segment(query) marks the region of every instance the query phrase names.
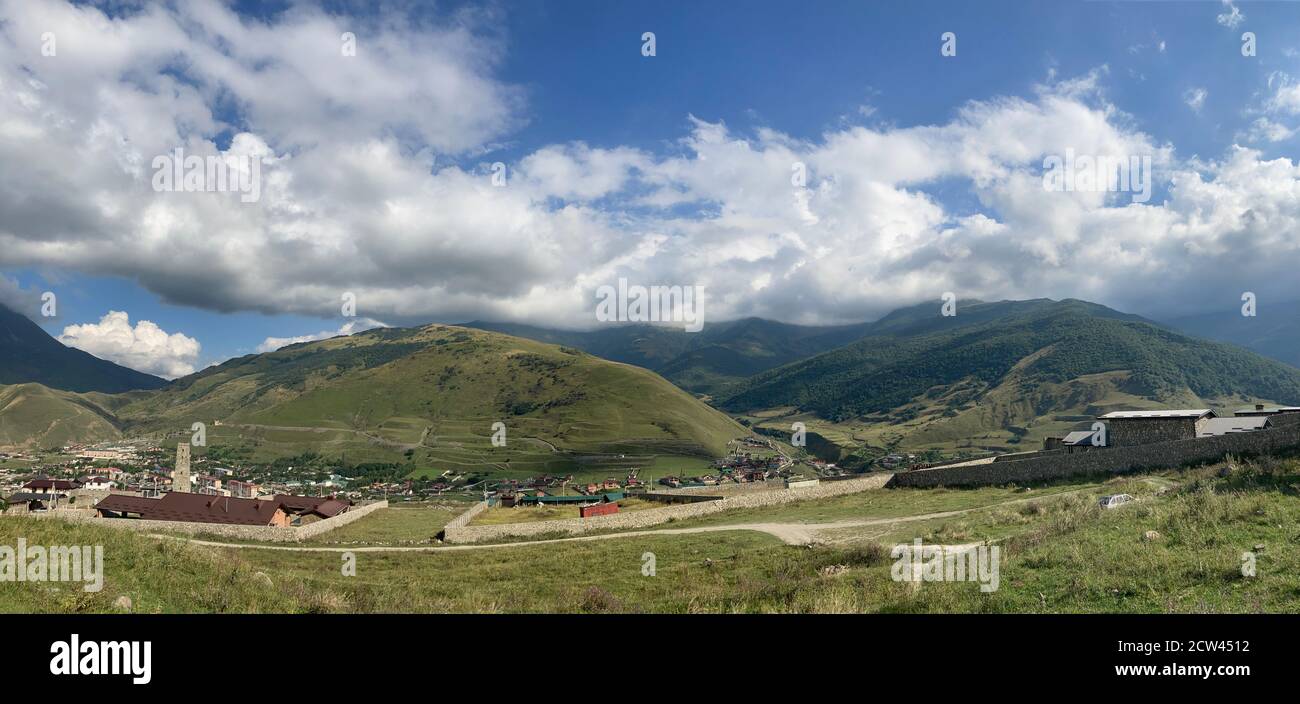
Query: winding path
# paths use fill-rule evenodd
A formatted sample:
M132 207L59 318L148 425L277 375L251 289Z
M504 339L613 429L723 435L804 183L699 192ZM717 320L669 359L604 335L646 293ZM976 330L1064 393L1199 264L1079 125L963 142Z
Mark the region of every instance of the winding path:
M1022 498L971 508L899 517L849 520L819 523L779 523L771 522L726 524L673 529L641 530L562 538L503 543L425 546L304 547L245 543L226 543L155 534L150 537L181 541L203 546L224 548L336 553L349 552L449 552L496 549L575 542L582 542L644 536L680 535L735 531L755 531L769 534L791 545L808 545L815 541L818 534L824 531L852 528L888 525L954 517L974 512L1010 505L1046 500L1092 490L1088 487L1042 496Z

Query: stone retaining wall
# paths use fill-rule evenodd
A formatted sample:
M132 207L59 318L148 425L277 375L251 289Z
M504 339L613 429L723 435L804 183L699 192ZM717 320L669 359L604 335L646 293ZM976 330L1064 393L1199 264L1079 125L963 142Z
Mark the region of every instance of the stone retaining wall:
M444 533L457 532L465 528L470 521L489 508L489 504L485 501L476 503L467 510L454 518L444 526Z
M727 482L712 486L684 487L674 488L670 487L656 486L653 490L658 493L684 494L725 495L770 491L775 487L784 488L784 481L777 479L766 481L741 483Z
M385 508L389 503L385 500L359 506L342 514L300 527L278 527L132 519L112 518L99 518L93 512L78 510L60 510L25 514L31 517L53 519L150 533L161 532L179 532L191 535L204 534L240 540L253 540L269 542L297 542L329 531L355 521L380 508Z
M1116 474L1215 462L1230 454L1244 456L1268 454L1300 446L1300 424L1288 424L1260 431L1132 446L1097 448L1085 452L1046 456L971 466L920 470L896 474L888 486L895 487L981 486L1041 481L1078 475L1099 474Z
M654 492L633 495L634 497L647 501L669 504L684 504L715 501L726 497L719 495L713 495L686 493Z
M575 535L600 530L632 530L646 528L672 521L714 514L737 509L778 505L798 501L826 498L885 487L892 475L884 472L864 477L841 481L824 483L818 486L792 489L774 488L764 492L752 492L707 502L674 505L604 516L482 526L467 525L487 506L480 503L448 524L444 530L444 541L454 543L473 543L554 534Z
M381 508L386 508L390 505L387 500L383 500L354 507L347 512L303 526L293 528L299 541L320 535L356 521Z
M79 488L69 492L69 498L75 501L74 506L80 509L93 510L93 506L100 501L112 494L124 494L124 492L113 490L94 490Z

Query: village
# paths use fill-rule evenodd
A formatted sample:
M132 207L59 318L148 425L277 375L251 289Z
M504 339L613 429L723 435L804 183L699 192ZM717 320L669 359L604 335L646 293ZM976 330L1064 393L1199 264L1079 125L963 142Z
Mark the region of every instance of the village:
M497 507L574 505L579 516L617 513L620 500L651 495L656 491L771 482L813 482L826 465L814 459L804 459L813 476L804 478L796 462L768 438L750 437L736 440L730 455L711 461L707 472L695 475L676 473L650 480L642 478L640 468L630 468L622 478L576 481L573 474L467 482L465 478L445 471L438 479L353 480L334 472L318 478L263 478L270 472L226 466L205 456L193 456L189 443L180 443L170 469L163 448L150 442L66 446L50 452L11 451L0 454L0 495L5 515L68 511L90 511L102 518L162 520L294 527L337 515L355 506L381 501L424 501L445 497L467 501L479 497Z
M18 451L0 453L0 490L6 514L69 510L93 511L100 517L239 523L288 527L302 525L345 512L355 505L391 500L419 501L448 495L464 501L479 500L496 507L572 506L575 518L617 513L630 500L676 502L673 494L730 493L727 487L798 488L863 474L837 471L835 465L809 456L792 457L770 438L753 436L737 440L729 455L712 461L707 472L694 475L669 474L650 481L634 466L622 477L577 481L572 473L469 482L448 472L435 480L401 478L388 481L356 481L332 472L314 479L256 479L254 472L224 466L206 458L192 458L189 444L180 443L173 469L164 468L163 448L149 443L64 447L53 457ZM1045 438L1042 450L924 463L915 454L897 452L880 457L871 467L888 472L907 474L995 465L1002 467L1025 466L1016 462L1095 451L1258 432L1300 421L1300 407L1255 405L1222 417L1210 409L1112 411L1097 416L1091 427Z
M216 524L286 527L307 525L345 513L355 505L349 498L332 495L307 496L270 492L256 484L226 478L230 472L191 476L191 446L182 443L177 450L175 469L168 473L157 471L128 472L116 467L85 466L87 461L138 461L140 456L129 450L118 448L111 450L82 450L76 457L57 465L66 479L43 473L6 492L4 510L5 515L39 514L70 515L93 515L100 518L124 518ZM7 453L1 460L20 460L26 458L20 453ZM160 448L145 448L145 454L156 454ZM12 484L11 472L7 472L6 482ZM82 469L91 469L88 474L79 474Z

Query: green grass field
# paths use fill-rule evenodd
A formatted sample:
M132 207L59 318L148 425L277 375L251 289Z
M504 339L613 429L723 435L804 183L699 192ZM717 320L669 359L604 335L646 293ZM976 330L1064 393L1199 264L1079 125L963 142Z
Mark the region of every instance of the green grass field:
M994 506L1002 503L1030 501L1065 493L1096 490L1104 484L1101 480L1074 480L1030 488L1002 487L918 489L906 488L862 492L819 500L797 502L767 507L735 510L688 520L676 521L664 527L683 528L696 526L775 522L784 523L821 523L866 518L896 518L935 513L975 509Z
M508 508L499 506L488 509L474 518L470 525L495 525L543 521L560 519L579 518L579 510L577 505L570 504L566 505L552 505L520 506ZM665 504L634 498L625 498L617 502L621 513L657 508L662 508Z
M840 499L785 507L762 518L819 521L849 517L907 517L965 506L977 510L946 518L890 523L867 530L833 531L811 548L786 545L765 533L734 531L679 535L652 534L602 540L436 552L357 553L357 576L343 577L341 554L189 546L108 529L20 518L0 518L0 544L12 544L18 535L49 544L104 543L108 568L107 587L101 595L83 595L60 585L0 584L0 611L111 611L114 597L127 593L143 611L546 612L1293 612L1300 610L1300 461L1266 459L1137 478L1036 487L1031 491L1003 488L937 492L881 490L853 505ZM949 545L994 540L1003 552L999 590L985 594L972 582L912 584L892 581L889 546L918 537ZM426 509L391 509L349 526L357 535L378 541L419 537L434 521L401 513ZM1140 500L1112 510L1099 509L1094 498L1102 493L1132 493ZM1240 568L1243 552L1255 553L1257 574L1243 577ZM646 553L654 553L656 576L642 576Z
M388 508L380 509L352 523L304 541L313 545L395 545L432 542L448 521L468 508L469 504L462 502L450 502L438 504L395 504Z

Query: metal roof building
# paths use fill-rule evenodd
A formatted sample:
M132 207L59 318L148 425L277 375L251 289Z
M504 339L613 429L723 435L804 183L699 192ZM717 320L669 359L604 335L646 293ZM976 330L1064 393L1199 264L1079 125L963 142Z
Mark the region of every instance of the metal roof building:
M279 502L244 499L180 492L170 492L157 499L131 496L111 495L98 502L95 507L101 517L124 517L134 513L142 519L151 520L263 526L275 525L288 526L287 514Z
M1091 439L1094 434L1092 430L1084 430L1080 431L1073 431L1066 434L1062 440L1062 444L1066 446L1070 446L1087 445L1091 443Z
M1211 437L1230 433L1251 432L1265 429L1271 426L1270 419L1266 416L1253 416L1249 417L1210 418L1198 431L1197 437Z
M1207 416L1216 417L1214 411L1210 409L1183 409L1181 410L1161 410L1127 411L1110 412L1098 417L1099 420L1131 420L1154 419L1171 419L1192 418L1197 419Z
M1148 410L1111 412L1097 417L1107 425L1107 447L1114 447L1138 445L1169 441L1193 439L1200 437L1206 423L1217 417L1212 409L1176 409L1172 410Z
M1300 407L1294 406L1267 406L1263 404L1257 404L1252 407L1248 406L1235 410L1234 415L1239 417L1280 415L1285 414L1300 413Z

